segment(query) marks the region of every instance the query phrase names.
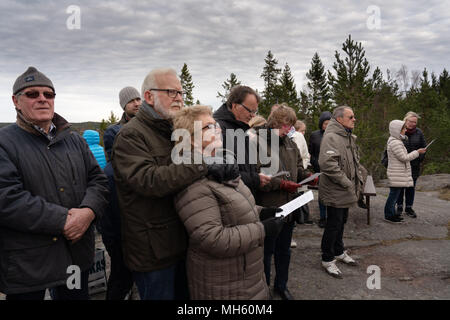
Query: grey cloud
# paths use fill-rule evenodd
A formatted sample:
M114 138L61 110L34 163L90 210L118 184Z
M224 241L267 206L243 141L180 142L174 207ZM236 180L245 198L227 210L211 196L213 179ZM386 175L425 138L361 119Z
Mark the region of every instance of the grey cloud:
M66 26L67 14L66 9L73 1L46 1L22 2L2 0L0 4L0 66L2 73L0 80L0 103L9 107L11 86L17 76L30 65L35 65L51 77L57 85L58 99L56 104L71 121L99 120L108 117L110 109L120 113L117 101L118 90L129 84L140 89L141 82L150 69L160 66L168 66L179 70L187 62L195 83L194 97L216 108L219 104L216 94L232 71L240 81L263 91L261 75L267 50L272 50L281 67L288 61L299 89L303 87L312 56L317 50L327 68L331 69L335 50L341 51L342 43L351 32L354 40L363 42L367 57L373 68L378 66L384 71L388 68L398 68L404 63L412 70L426 68L438 72L448 66L450 14L445 3L439 1L415 2L394 0L384 4L378 4L374 1L318 1L313 4L300 1L241 0L225 1L190 0L169 2L137 0L133 1L76 1L81 9L81 30L68 30ZM369 30L366 25L369 15L366 11L370 5L379 5L381 12L381 30ZM5 114L5 121L14 121L13 109Z

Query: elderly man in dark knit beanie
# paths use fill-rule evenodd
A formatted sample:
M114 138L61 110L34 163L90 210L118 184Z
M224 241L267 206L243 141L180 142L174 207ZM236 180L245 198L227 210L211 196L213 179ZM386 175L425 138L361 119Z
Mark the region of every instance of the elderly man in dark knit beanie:
M14 83L12 100L17 111L16 123L0 129L0 291L6 294L6 300L43 300L46 288L52 288L52 298L61 300L88 299L88 280L89 270L93 263L95 250L93 221L102 215L107 203L108 186L106 177L101 170L83 138L78 134L71 131L69 123L54 111L55 89L50 79L33 67L29 67Z

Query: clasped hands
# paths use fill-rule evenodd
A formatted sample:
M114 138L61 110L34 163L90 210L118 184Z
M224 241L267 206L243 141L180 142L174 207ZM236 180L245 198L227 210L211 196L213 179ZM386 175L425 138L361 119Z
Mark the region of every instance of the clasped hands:
M95 217L93 210L89 208L71 208L68 212L66 222L64 227L63 234L66 238L74 243L81 239L81 238L88 228Z

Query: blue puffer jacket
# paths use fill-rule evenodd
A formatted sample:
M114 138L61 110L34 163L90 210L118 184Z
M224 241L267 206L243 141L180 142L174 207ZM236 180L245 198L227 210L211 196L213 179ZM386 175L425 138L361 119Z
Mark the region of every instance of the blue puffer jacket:
M100 138L99 134L97 131L93 130L86 130L83 134L83 138L85 139L88 144L90 149L98 163L102 170L106 165L106 159L103 147L99 146Z

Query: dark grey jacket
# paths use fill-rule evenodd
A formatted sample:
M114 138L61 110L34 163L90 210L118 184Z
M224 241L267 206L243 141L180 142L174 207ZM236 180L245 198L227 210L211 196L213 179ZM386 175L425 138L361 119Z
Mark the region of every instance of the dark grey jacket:
M71 265L78 265L82 271L89 269L93 262L94 254L94 230L92 224L81 239L73 244L69 243L62 234L69 208L89 207L94 211L97 217L101 216L106 205L107 181L85 141L79 134L70 131L68 122L55 113L53 121L57 129L56 137L51 141L23 119L19 112L16 123L0 130L0 291L9 294L13 294L36 291L64 284L68 276L67 267Z

